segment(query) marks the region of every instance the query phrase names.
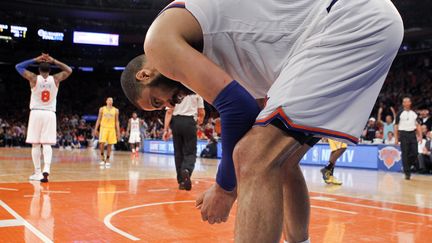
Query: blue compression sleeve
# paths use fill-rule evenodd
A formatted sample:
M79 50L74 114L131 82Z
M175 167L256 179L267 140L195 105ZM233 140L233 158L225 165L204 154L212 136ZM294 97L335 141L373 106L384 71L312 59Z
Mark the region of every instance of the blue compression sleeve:
M34 59L28 59L30 60L26 60L17 64L16 65L15 67L18 72L18 74L19 72L22 76L24 72L29 65L35 63Z
M236 187L236 179L233 161L233 150L236 144L246 133L253 125L260 111L260 109L255 99L239 84L234 80L221 91L213 102L213 104L220 114L221 119L222 141L222 158L217 171L216 181L224 190L231 191Z

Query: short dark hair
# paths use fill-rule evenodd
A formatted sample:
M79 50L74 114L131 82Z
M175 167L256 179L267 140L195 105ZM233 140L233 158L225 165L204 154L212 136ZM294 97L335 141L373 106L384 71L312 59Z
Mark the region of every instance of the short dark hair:
M51 68L50 69L50 64L47 62L41 62L39 65L38 70L39 68L39 72L43 72L45 73L50 72Z
M165 90L176 90L177 93L181 92L186 95L194 94L190 89L186 87L181 83L177 81L170 79L159 73L152 78L145 82L140 81L136 78L136 74L143 68L146 61L145 54L138 56L131 60L126 67L121 76L121 85L123 90L129 101L137 107L140 108L139 104L137 102L141 94L144 87L159 87ZM173 96L176 97L176 95Z
M137 107L140 107L137 103L143 88L145 87L145 84L136 79L136 75L143 67L146 61L146 58L144 54L136 57L129 62L126 67L121 76L121 85L124 92L129 101Z

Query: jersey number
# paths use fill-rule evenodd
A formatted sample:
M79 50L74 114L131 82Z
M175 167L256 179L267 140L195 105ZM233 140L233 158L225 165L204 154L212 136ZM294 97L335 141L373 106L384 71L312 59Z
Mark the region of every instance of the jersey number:
M41 98L42 102L48 102L50 99L50 92L46 90L44 91L42 91L41 94Z

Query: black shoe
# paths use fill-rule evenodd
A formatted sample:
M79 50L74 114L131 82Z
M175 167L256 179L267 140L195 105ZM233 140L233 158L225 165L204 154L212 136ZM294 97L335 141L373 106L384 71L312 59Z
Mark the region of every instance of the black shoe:
M184 184L184 189L188 191L190 191L192 187L192 185L189 172L187 169L184 169L181 173L182 179L183 179L182 183Z
M182 183L179 183L179 185L178 189L181 190L185 190L185 187L184 182L180 182Z
M405 178L406 180L410 180L411 175L409 174L405 174Z
M325 168L323 168L319 171L322 173L323 179L326 184L331 184L331 179L330 181L331 174L332 176L331 170L328 169L324 167Z
M48 182L48 179L49 173L45 172L42 173L44 174L42 174L44 178L40 180L40 181L44 183Z

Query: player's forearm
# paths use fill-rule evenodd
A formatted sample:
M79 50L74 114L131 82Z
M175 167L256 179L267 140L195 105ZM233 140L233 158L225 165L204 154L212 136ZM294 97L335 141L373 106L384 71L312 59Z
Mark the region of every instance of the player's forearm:
M165 115L164 124L164 131L168 131L170 127L170 125L172 118L172 112L169 110L167 110Z
M398 125L394 125L394 133L395 141L398 141L399 136L398 129Z
M53 64L60 68L61 70L66 72L68 73L72 73L72 71L71 67L70 67L64 63L56 59L53 59Z
M222 158L218 168L216 181L225 191L232 191L236 186L236 180L233 157L233 151L236 144L246 133L253 125L260 111L260 109L254 98L240 85L235 81L233 81L219 93L213 104L219 113L221 118L222 140Z
M197 124L200 125L203 123L205 115L205 110L203 108L199 108L198 111L197 120Z
M24 61L17 64L16 65L15 67L17 71L20 75L24 75L24 73L29 65L30 65L36 62L37 61L33 58L31 59L29 59Z
M417 136L420 138L424 137L422 135L421 127L418 123L416 126Z
M95 126L95 130L98 130L100 125L100 120L98 117L98 121L97 119Z

